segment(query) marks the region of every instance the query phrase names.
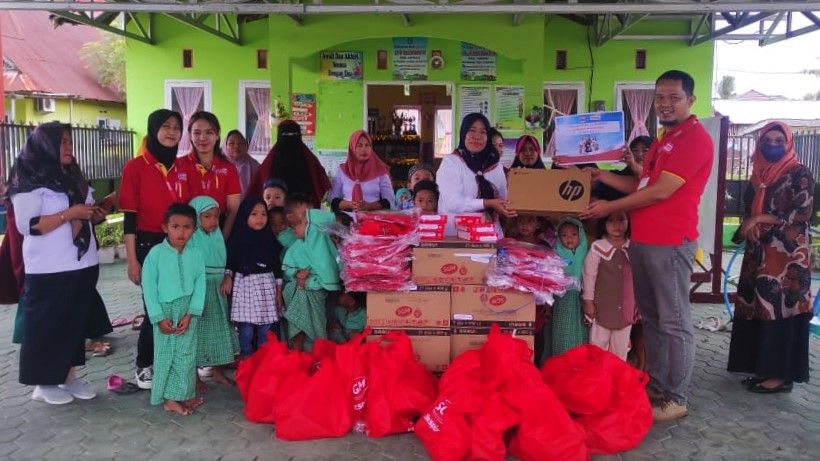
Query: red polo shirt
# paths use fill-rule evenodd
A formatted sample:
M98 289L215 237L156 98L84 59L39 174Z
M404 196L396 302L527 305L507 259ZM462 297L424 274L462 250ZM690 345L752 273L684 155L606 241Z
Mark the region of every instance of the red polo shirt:
M235 166L218 155L214 155L213 161L210 170L199 162L195 152L193 152L177 160L183 171L187 172L191 196L207 195L218 202L221 212L225 212L227 204L227 197L231 195L241 195L242 191L238 172Z
M641 184L651 185L658 181L661 174L672 174L684 184L665 200L631 212L631 239L637 243L656 245L675 246L683 244L685 239L692 241L697 240L698 210L699 202L712 168L713 158L713 143L711 137L695 117L690 118L667 131L662 138L652 144L644 162Z
M187 203L191 197L186 176L180 169L177 161L169 170L151 154L145 148L139 156L129 161L124 167L119 194L120 210L136 213L136 227L138 231L161 233L165 210L173 203L178 202Z

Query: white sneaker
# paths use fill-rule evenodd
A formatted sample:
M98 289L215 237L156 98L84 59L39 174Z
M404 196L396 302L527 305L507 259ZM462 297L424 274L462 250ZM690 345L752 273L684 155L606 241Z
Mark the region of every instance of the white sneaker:
M83 400L89 400L95 398L97 395L95 391L85 382L79 379L75 379L71 381L68 381L64 384L59 386L59 388L71 394L75 398Z
M201 378L208 378L212 376L213 374L213 367L198 367L197 370L198 376Z
M140 389L149 390L152 388L152 384L153 372L152 367L147 367L143 368L138 368L135 375L136 384Z
M68 404L74 400L73 396L68 392L55 385L39 385L34 388L31 397L32 400L39 401L54 405Z

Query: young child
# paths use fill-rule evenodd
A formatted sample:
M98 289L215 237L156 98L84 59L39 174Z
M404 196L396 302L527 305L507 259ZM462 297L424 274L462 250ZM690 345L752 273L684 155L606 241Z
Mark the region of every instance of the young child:
M436 214L438 207L439 191L436 183L430 180L422 180L417 183L413 189L413 203L415 207L420 210L422 214Z
M345 343L364 330L366 326L366 319L365 296L365 292L341 292L338 297L337 302L337 307L334 309L335 321L330 330L330 338L334 341L340 344Z
M196 211L187 204L172 204L165 213L162 228L167 235L165 240L151 249L142 267L141 279L144 299L149 319L154 329L154 368L150 402L154 405L163 404L163 409L185 416L189 415L202 403L202 399L195 397L197 333L197 317L202 314L205 301L206 285L205 262L200 251L188 244L195 230Z
M552 328L551 349L542 354L542 360L552 355L558 355L588 341L588 332L583 320L579 286L566 290L565 295L556 299L552 312ZM567 264L564 270L566 274L575 277L581 283L584 259L588 251L587 239L581 222L573 218L567 218L560 221L558 225L558 237L555 250Z
M262 197L266 205L268 210L278 207L283 207L285 203L285 199L287 194L287 185L281 180L273 178L265 182Z
M415 206L413 198L413 192L417 184L422 181L430 181L435 182L435 177L433 168L430 164L424 163L419 163L411 167L408 174L408 183L406 188L401 188L396 191L396 199L397 209L402 210L410 210ZM402 196L407 198L401 201Z
M232 291L231 320L238 325L240 351L241 357L247 357L267 341L267 331L278 333L279 310L278 295L281 277L281 249L268 225L268 212L264 201L257 197L246 197L241 203L232 233L227 243L228 253L226 274L229 278ZM256 342L256 349L254 345L254 335Z
M279 240L286 249L283 265L283 271L285 280L284 299L287 306L288 336L295 350L311 350L315 338L327 338L326 300L329 292L340 290L339 270L336 247L323 228L336 221L334 213L311 208L312 202L308 197L300 195L292 195L287 198L285 209L287 220L290 227L279 235Z
M271 230L274 236L277 236L288 227L287 223L284 207L275 207L268 209L268 218Z
M225 275L226 257L226 250L224 238L219 226L220 209L215 199L202 195L191 200L190 205L197 213L197 227L189 244L200 251L205 261L206 287L205 306L197 327L198 342L196 363L198 367L212 367L211 379L219 384L233 385L233 381L225 376L222 366L232 363L239 350L236 334L228 318L228 308L227 295L230 291L230 277ZM197 382L200 392L208 389L198 378Z
M630 262L627 255L628 241L628 218L624 212L616 212L599 221L599 239L593 242L584 263L583 274L583 291L584 313L587 324L591 324L589 336L590 342L612 353L625 360L629 351L630 329L635 316L635 303Z

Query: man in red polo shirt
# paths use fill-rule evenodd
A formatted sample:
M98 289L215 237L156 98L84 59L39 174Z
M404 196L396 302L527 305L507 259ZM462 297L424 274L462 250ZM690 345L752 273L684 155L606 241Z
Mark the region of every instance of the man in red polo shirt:
M687 393L691 380L695 351L694 336L689 299L690 280L696 247L699 202L712 168L713 158L713 143L708 133L690 112L694 101L694 81L690 75L678 70L672 70L660 75L655 84L654 109L666 132L650 148L639 180L593 169L593 178L630 195L617 200L593 202L581 218L602 218L616 211L629 211L631 219L631 244L628 251L631 262L636 299L643 320L648 371L651 379L648 389L653 401L653 414L656 421L673 420L687 415Z

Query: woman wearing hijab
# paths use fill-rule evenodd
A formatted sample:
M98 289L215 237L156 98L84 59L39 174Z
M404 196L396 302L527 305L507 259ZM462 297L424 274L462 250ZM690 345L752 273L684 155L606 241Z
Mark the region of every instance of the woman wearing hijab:
M499 162L500 157L493 147L488 138L490 127L489 121L481 114L473 113L466 116L460 125L459 145L453 153L444 157L437 173L436 181L440 190L439 213L451 215L473 212L487 212L493 216L515 217L515 213L507 208L507 184L505 174ZM446 235L456 235L454 219L450 217L447 222L445 231ZM500 234L500 224L495 226Z
M771 122L762 129L753 158L753 171L745 202L750 204L738 233L746 243L737 292L727 370L748 375L743 381L750 392L761 393L791 392L794 382L809 382L809 323L811 318L810 225L813 203L814 181L811 171L798 162L791 129L781 122Z
M294 120L285 120L278 125L277 139L276 143L266 157L253 179L247 191L246 196L262 197L262 186L270 179L279 179L285 182L289 193L304 194L311 198L313 207L320 208L323 199L331 187L326 171L317 158L303 142L300 127Z
M248 142L241 132L237 130L230 130L226 136L224 145L222 149L228 160L237 168L243 197L246 192L252 179L260 167L260 163L248 153Z
M180 202L185 203L191 198L186 175L176 163L177 151L182 132L182 118L177 112L161 109L149 114L147 134L143 139L136 157L128 162L124 167L119 194L120 208L124 213L124 237L127 255L127 275L135 285L140 285L142 266L149 250L166 239L163 230L164 214L171 204ZM153 354L153 330L146 316L141 326L137 344L136 371L136 382L139 388L151 389Z
M539 142L534 136L528 135L523 135L517 140L515 151L515 159L510 168L524 168L545 170L546 167L541 158L541 148Z
M367 211L392 208L394 196L388 167L372 149L372 140L365 131L357 130L351 136L349 141L347 161L339 166L333 178L330 193L328 197L333 212L342 211L346 212Z
M88 384L76 378L73 367L85 364L84 339L99 273L96 242L93 237L91 220L101 220L105 215L94 203L91 190L74 161L70 126L54 122L41 125L30 136L15 162L9 192L16 214L16 227L23 236L23 257L25 272L23 299L25 322L20 358L19 382L35 386L31 399L52 404L67 404L75 398L90 399L97 395Z

